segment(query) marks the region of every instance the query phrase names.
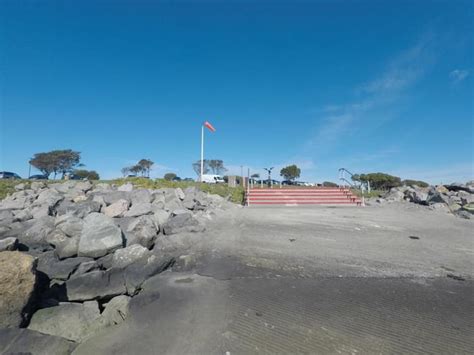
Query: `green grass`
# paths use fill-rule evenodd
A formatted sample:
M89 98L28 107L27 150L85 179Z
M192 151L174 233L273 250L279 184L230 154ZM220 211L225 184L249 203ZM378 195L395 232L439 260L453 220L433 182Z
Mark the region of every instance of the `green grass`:
M161 179L129 178L125 179L108 180L108 181L103 180L94 182L95 183L101 183L99 182L114 184L119 186L129 182L138 188L154 189L167 188L180 188L184 189L188 187L196 187L205 192L218 195L222 197L227 198L234 203L243 204L244 198L244 192L243 188L237 187L234 188L230 187L226 184L205 184L194 182L174 182ZM32 182L28 180L0 180L0 200L4 198L9 194L15 192L14 186L21 183L28 185ZM61 182L56 180L47 180L42 182L50 183Z
M196 187L205 192L218 195L222 197L227 198L234 203L243 204L244 198L244 189L239 187L230 187L226 184L207 184L195 182L175 182L162 179L129 178L124 179L119 179L107 181L100 181L118 185L119 186L129 182L136 186L134 187L151 189L170 188L180 188L184 189L188 187Z

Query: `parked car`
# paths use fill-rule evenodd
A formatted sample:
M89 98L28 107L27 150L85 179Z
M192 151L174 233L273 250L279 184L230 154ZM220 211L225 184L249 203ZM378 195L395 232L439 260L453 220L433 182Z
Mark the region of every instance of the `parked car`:
M222 176L218 175L217 175L206 174L202 175L202 181L200 182L212 184L225 183L225 182Z
M291 180L284 180L283 182L282 180L282 185L289 186L296 185L296 182Z
M28 178L30 180L48 180L48 176L40 174L36 175L33 175Z
M175 182L179 182L183 180L179 177L177 176L173 178L172 181Z
M194 179L190 178L184 178L183 181L186 182L194 182Z
M0 179L21 179L21 177L17 174L12 172L2 171L0 173Z

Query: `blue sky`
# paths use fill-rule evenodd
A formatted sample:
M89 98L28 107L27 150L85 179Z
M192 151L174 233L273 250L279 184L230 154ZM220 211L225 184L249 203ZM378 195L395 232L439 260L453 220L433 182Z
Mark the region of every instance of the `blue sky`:
M72 2L3 0L0 4L2 35L0 44L1 62L1 100L0 169L27 175L29 158L37 152L69 148L80 151L87 168L97 170L104 179L120 176L120 169L142 158L149 158L156 162L153 177L172 171L183 177L196 177L190 165L200 157L200 124L207 119L217 128L217 132L206 136L206 158L223 158L231 173L240 172L241 165L261 173L261 168L296 163L302 168L302 180L312 181L337 180L337 168L344 167L356 173L382 171L408 178L423 179L434 183L473 179L473 135L474 15L472 1L88 1Z

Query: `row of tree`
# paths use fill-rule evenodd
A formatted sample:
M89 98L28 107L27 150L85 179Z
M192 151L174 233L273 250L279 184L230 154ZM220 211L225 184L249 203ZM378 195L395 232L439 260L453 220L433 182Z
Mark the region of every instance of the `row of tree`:
M203 162L203 174L207 174L211 172L215 175L223 175L227 170L224 165L224 164L223 160L214 159L208 160L205 159ZM201 174L201 160L199 160L192 164L193 169L198 176L202 175Z
M125 167L121 169L122 174L125 178L131 175L135 176L150 177L150 173L153 165L154 165L154 162L149 159L141 159L138 163L134 165L129 167Z
M363 183L370 183L371 188L377 190L388 190L394 187L404 186L412 186L427 187L430 185L423 181L407 179L408 180L403 180L399 177L384 173L380 173L357 174L352 176L352 180L356 182Z
M82 167L85 165L80 163L81 157L80 152L74 151L70 149L64 150L55 150L48 152L37 153L30 159L29 164L39 170L45 176L49 178L51 174L54 174L54 179L56 179L58 174L61 174L63 179L68 175L73 175L82 179L86 178L92 180L99 180L99 174L95 171L91 171L84 169L77 169L78 167Z

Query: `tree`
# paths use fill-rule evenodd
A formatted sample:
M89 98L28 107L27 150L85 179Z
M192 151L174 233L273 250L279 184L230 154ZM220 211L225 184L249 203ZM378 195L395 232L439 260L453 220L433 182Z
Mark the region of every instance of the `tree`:
M151 169L154 164L154 162L148 159L141 159L138 163L137 165L140 166L142 175L143 176L147 175L145 176L149 177Z
M280 174L283 177L287 180L294 180L300 177L301 171L302 170L295 165L291 165L281 169Z
M130 173L130 167L125 167L121 169L121 174L122 172L123 177L127 177Z
M425 188L430 186L427 182L416 180L407 179L402 181L402 184L406 186L416 186Z
M100 179L99 174L95 171L93 170L77 169L73 171L73 173L74 175L81 178L81 179L94 180L98 180Z
M228 170L224 167L224 162L221 160L214 159L208 161L209 168L212 170L213 174L217 175L221 175Z
M70 149L65 150L56 150L48 152L40 153L36 153L30 161L30 164L39 170L45 175L49 177L50 173L54 173L54 179L58 173L62 173L63 177L67 173L72 171L75 167L80 166L80 152L73 151Z
M173 181L176 177L177 179L177 175L174 173L168 173L164 175L164 179L168 181Z
M259 179L260 178L260 174L256 173L257 174L252 174L251 177L253 179Z
M137 164L138 165L131 166L129 169L129 170L132 174L137 175L141 173L143 174L143 167Z
M338 184L337 184L333 182L326 181L322 183L323 187L338 187Z
M371 173L367 174L353 175L351 180L363 183L370 183L370 187L375 190L379 189L382 190L387 190L393 187L401 186L401 178L384 173Z
M198 160L198 161L192 164L193 169L198 176L202 175L201 174L201 160ZM209 162L208 160L204 160L203 167L203 174L207 174L208 173L210 169L209 166Z

